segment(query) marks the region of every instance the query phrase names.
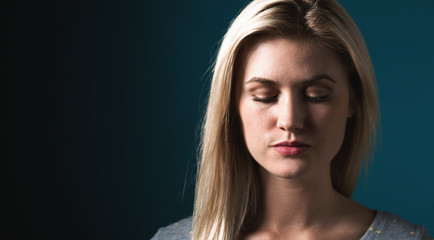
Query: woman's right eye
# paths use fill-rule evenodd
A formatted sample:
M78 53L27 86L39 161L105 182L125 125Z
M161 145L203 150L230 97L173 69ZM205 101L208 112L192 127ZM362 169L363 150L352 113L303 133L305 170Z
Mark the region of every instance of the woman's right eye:
M275 96L269 97L260 97L254 96L253 101L264 103L271 103L276 101L278 96L276 94Z

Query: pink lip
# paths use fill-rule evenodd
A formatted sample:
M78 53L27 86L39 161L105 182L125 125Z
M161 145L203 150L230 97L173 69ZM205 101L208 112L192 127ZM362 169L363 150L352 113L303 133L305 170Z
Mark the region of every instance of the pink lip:
M286 156L295 156L300 154L308 150L311 146L307 144L301 143L303 142L294 141L290 142L286 141L282 142L272 145L273 149L279 153Z

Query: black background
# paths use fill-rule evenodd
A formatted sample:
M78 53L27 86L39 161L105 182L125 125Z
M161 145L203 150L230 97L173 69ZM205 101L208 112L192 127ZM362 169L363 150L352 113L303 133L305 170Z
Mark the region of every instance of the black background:
M3 70L1 85L1 136L4 142L1 146L2 170L4 179L3 196L7 203L3 205L4 232L12 239L147 239L151 237L157 228L191 214L194 188L195 161L198 136L198 127L205 103L210 68L219 41L232 18L245 3L202 3L187 1L177 3L137 1L8 1L3 8Z

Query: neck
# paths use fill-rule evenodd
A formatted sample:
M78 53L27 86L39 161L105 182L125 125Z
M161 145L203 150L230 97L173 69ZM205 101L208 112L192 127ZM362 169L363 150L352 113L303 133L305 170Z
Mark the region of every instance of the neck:
M335 191L332 186L331 177L310 177L305 179L314 179L309 181L301 179L287 179L274 176L261 169L260 175L262 194L259 216L260 221L257 223L257 227L272 229L278 232L285 228L293 228L298 230L305 229L315 226L321 223L331 222L332 218L338 215L340 210L347 199ZM327 179L330 181L323 181Z

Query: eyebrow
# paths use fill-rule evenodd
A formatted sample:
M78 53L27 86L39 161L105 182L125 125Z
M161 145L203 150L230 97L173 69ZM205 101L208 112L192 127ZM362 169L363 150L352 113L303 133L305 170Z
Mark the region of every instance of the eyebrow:
M259 83L265 85L271 86L275 86L279 84L275 81L268 79L260 77L252 77L252 78L245 82L244 83L244 84L255 83ZM325 79L330 81L334 83L336 83L336 81L328 75L326 74L319 74L310 77L304 80L303 79L303 84L307 84L320 80Z

